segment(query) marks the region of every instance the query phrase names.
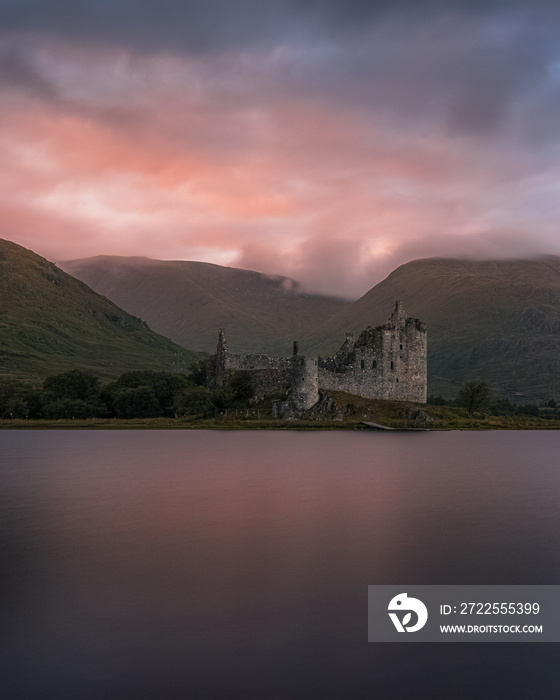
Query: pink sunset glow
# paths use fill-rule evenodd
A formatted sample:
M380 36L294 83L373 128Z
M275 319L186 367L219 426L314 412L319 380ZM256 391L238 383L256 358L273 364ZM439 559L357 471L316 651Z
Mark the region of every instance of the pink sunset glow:
M27 27L23 19L0 39L0 79L1 235L55 261L97 255L144 255L161 259L200 260L294 277L308 289L357 298L401 263L425 256L509 257L559 252L558 141L553 115L559 113L557 55L546 45L517 54L527 32L545 31L543 16L470 16L429 14L415 25L386 13L375 20L366 13L363 27L337 22L327 13L302 15L294 25L289 4L278 3L280 22L274 31L265 15L257 17L253 35L237 40L240 29L229 14L223 19L223 44L207 27L205 47L178 46L173 34L150 46L141 31L107 36L81 25L76 37L65 24Z

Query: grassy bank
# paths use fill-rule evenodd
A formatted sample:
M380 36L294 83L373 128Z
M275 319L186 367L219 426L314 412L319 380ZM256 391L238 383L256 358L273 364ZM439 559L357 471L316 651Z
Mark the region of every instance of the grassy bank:
M395 405L390 402L377 402L376 410L361 411L332 419L328 416L316 416L312 418L285 420L269 418L241 417L233 415L207 419L190 417L186 418L113 419L61 420L0 420L0 429L104 429L143 430L147 429L168 430L178 429L234 430L367 430L362 421L370 421L398 429L425 428L435 431L458 430L560 430L560 420L528 416L496 416L477 414L469 417L464 409L452 407L427 406L421 409L429 420L411 420L407 417L402 405Z
M124 429L141 430L146 429L171 430L175 429L237 430L341 430L355 429L358 425L337 421L318 421L303 420L285 421L274 419L248 419L232 417L227 417L219 419L181 418L116 419L58 420L0 420L0 429Z

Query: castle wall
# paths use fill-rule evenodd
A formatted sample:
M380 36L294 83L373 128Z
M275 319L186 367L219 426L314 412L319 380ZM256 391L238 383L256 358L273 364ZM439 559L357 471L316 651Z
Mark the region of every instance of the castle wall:
M291 392L293 372L291 358L270 357L265 355L228 355L225 364L225 372L239 370L249 372L254 393L255 399L260 400L269 396L277 396Z
M208 386L218 388L224 385L229 372L239 370L249 372L256 400L260 400L272 396L289 395L291 403L299 410L307 410L318 401L319 389L344 391L364 397L427 403L427 337L425 325L417 319L409 318L398 301L386 325L365 329L356 340L353 334L347 334L345 342L335 355L325 359L298 355L288 358L271 357L264 355L233 355L228 352L224 332L220 329L217 352L208 362ZM297 344L293 348L297 354Z

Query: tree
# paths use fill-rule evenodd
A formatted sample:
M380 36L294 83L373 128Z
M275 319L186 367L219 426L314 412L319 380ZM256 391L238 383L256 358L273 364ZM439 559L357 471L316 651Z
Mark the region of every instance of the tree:
M31 384L18 380L0 380L0 418L16 419L37 418L41 416L41 396L39 388Z
M252 384L250 372L242 370L235 370L229 373L224 390L224 395L227 406L233 408L246 406L254 395L254 390Z
M61 398L50 402L43 407L43 416L49 419L85 419L103 416L104 413L100 404L93 404L81 399Z
M520 405L516 411L517 415L526 415L535 417L539 417L539 410L537 405Z
M116 395L113 404L113 408L118 418L149 418L161 415L161 407L153 389L151 386L140 386L138 387L121 389Z
M118 393L125 389L136 389L150 387L158 403L159 414L171 417L175 414L173 408L177 396L192 384L186 375L161 371L143 370L141 371L130 371L122 374L116 382L106 387L104 392L108 395L113 394L113 404Z
M200 386L204 386L206 383L207 375L208 359L201 359L196 363L190 364L189 370L187 374L188 379L196 385Z
M100 379L89 372L76 369L47 377L44 382L41 395L42 405L42 411L45 418L88 418L98 416L102 417L108 413L100 397Z
M459 392L456 401L457 405L466 408L469 416L472 416L475 412L484 410L488 406L491 395L491 391L489 385L483 381L472 381L464 384Z
M209 417L213 413L215 406L213 394L206 387L196 386L185 390L177 397L174 407L176 417L188 416L196 416Z
M43 385L43 399L48 401L67 398L86 401L99 398L100 389L100 382L99 378L89 372L76 369L59 374L50 376L45 379Z

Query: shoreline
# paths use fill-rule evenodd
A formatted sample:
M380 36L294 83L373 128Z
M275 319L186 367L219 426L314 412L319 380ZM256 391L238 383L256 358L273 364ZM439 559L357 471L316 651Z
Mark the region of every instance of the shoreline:
M57 420L39 419L0 419L0 430L213 430L230 431L236 430L334 431L384 432L370 429L360 421L352 421L270 420L248 419L243 420L215 419L150 418L145 419L61 419ZM418 433L433 432L464 431L521 430L531 431L538 430L560 430L560 420L548 420L525 417L512 420L505 417L490 417L466 419L459 421L439 421L435 424L426 424L419 430L417 425L393 424L391 432L414 432Z

